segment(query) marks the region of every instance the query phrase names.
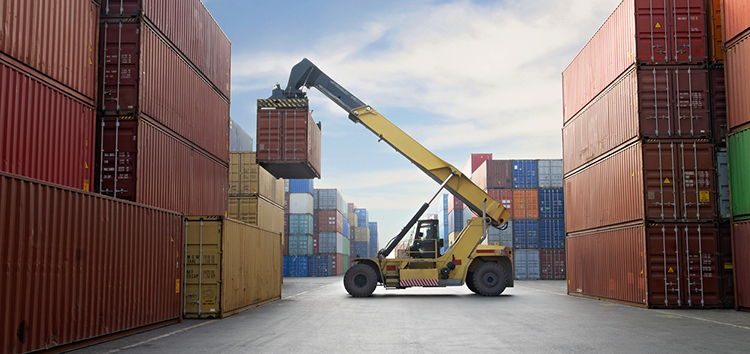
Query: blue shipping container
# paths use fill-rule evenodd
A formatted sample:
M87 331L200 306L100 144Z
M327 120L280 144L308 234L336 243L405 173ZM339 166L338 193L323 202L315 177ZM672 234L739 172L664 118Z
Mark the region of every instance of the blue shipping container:
M517 219L513 221L513 226L514 248L528 248L530 249L539 248L539 224L538 220L532 219Z
M305 256L313 253L313 234L290 234L289 239L288 254L293 256L297 255L301 255Z
M333 256L325 255L315 255L309 256L308 267L308 275L312 277L316 277L329 276L333 275Z
M349 223L347 218L345 216L343 219L343 233L344 237L349 238L350 234L349 233Z
M540 238L541 248L546 249L561 249L565 248L565 233L564 220L539 220L540 228Z
M369 246L368 253L368 257L371 258L375 258L377 254L378 250L378 249L376 244L370 244Z
M533 189L538 188L538 165L536 160L513 160L513 188Z
M289 193L313 193L314 189L314 184L313 179L289 179Z
M283 256L283 277L288 277L289 275L289 256Z
M562 189L541 189L538 191L539 209L539 219L564 219L564 195Z
M369 251L369 242L354 242L354 255L352 256L359 257L368 257Z
M370 232L370 236L372 237L373 235L377 236L378 232L377 231L378 229L377 222L368 222L368 228Z
M333 254L337 253L337 249L342 248L343 244L339 245L339 240L343 240L343 238L339 236L340 234L336 232L320 232L318 235L318 253L322 254L326 254L328 253Z
M289 219L288 222L288 226L289 234L313 234L314 228L313 216L309 214L288 214Z
M455 209L448 214L448 227L449 233L455 231L461 231L464 227L464 209Z
M366 227L368 226L369 218L369 213L366 209L362 208L359 208L354 210L355 215L356 213L357 219L357 227Z
M286 260L285 259L285 264L287 264L287 276L292 277L308 277L308 256L284 256Z
M441 228L442 232L441 237L444 241L444 244L442 249L442 253L448 252L447 251L449 247L449 234L450 232L447 224Z
M514 257L515 279L522 280L538 280L540 277L540 266L539 251L530 249L515 249Z

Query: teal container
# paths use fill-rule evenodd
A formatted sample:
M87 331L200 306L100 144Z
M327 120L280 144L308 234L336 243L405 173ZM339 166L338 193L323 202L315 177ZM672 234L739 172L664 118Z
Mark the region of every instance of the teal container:
M750 128L730 134L727 139L728 161L729 173L730 193L732 216L735 220L746 219L750 216Z

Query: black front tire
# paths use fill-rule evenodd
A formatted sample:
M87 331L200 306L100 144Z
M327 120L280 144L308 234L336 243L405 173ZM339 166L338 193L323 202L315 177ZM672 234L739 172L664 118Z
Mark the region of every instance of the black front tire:
M473 284L477 290L477 293L486 296L497 296L503 292L508 284L507 275L504 269L496 263L487 262L481 265L475 270L473 277Z
M474 273L473 272L469 272L467 275L466 280L466 286L473 292L478 294L478 292L475 286L474 285L473 275Z
M374 291L377 285L377 274L371 267L365 264L360 263L355 265L346 272L344 278L344 284L345 288L349 294L355 297L369 297Z

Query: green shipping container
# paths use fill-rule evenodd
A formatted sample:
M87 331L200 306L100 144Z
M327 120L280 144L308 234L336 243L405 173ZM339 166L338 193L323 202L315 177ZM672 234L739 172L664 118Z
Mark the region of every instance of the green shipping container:
M727 139L727 144L729 164L730 190L732 210L733 218L737 219L747 218L750 214L750 128L730 134Z

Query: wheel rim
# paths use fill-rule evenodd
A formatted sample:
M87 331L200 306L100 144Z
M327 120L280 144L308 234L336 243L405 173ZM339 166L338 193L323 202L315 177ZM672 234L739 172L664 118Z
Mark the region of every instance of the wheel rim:
M483 278L484 284L491 287L492 286L496 285L498 279L496 275L491 273L487 273L489 274L485 274Z
M353 281L354 285L360 288L364 287L368 282L367 277L363 274L358 274L354 277Z

